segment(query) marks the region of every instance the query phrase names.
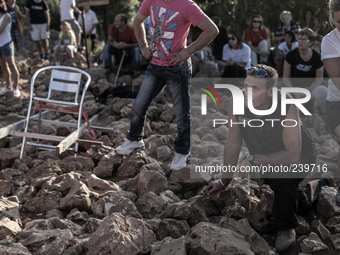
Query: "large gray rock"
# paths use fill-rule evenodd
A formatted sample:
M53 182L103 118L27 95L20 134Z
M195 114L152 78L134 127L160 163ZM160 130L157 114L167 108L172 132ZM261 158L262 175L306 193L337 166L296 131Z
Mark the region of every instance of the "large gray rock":
M36 196L37 193L35 188L32 186L25 186L17 189L14 195L18 197L19 203L25 203L27 200L32 199Z
M173 239L170 237L168 237L161 241L154 244L152 248L151 255L187 255L186 248L186 241L184 236L181 237L177 239Z
M91 236L86 245L87 254L95 255L99 255L103 254L108 255L124 255L128 254L130 255L145 254L151 251L151 244L155 242L156 240L155 234L145 226L141 220L131 217L122 215L118 213L113 213L113 214L105 218L103 222Z
M340 233L337 234L333 235L330 237L330 239L331 241L334 246L334 247L336 250L340 250Z
M118 155L114 152L110 152L110 153L103 156L98 164L98 166L93 169L93 173L97 176L102 178L104 177L108 177L112 176L113 171L116 171L118 168L121 162L121 156Z
M138 195L141 196L151 191L155 192L158 195L162 192L166 190L168 186L167 183L167 179L162 175L158 173L159 172L144 170L146 171L142 171L139 175L138 182Z
M62 171L56 161L51 159L47 159L44 163L33 168L26 174L26 178L28 182L33 181L35 178L39 177L44 174L51 174L55 173L59 175L62 174Z
M99 178L95 175L92 174L85 182L86 184L89 189L98 193L103 193L107 191L120 191L121 189L118 185L111 181L104 180Z
M34 198L27 201L24 205L24 207L27 211L32 212L38 212L36 213L46 212L54 209L58 209L60 208L59 204L62 197L61 193L57 191L52 191L44 189L41 189Z
M25 185L26 181L25 179L26 179L24 172L21 172L23 171L16 169L9 168L1 170L0 175L0 179L2 180L6 180L12 184L17 187L21 187Z
M14 237L17 233L21 231L21 227L19 225L16 221L12 221L8 218L7 217L3 217L0 221L0 240Z
M0 218L5 217L7 217L11 219L12 220L18 220L20 219L19 204L16 202L11 201L6 198L2 197L0 197Z
M215 225L211 223L203 222L198 224L192 228L191 239L191 247L189 255L201 254L212 255L224 254L243 255L254 255L251 249L250 244L246 242L245 238L241 235L231 230L222 228Z
M81 182L76 182L72 187L70 191L65 197L60 200L60 209L66 210L70 210L74 208L78 208L80 210L86 211L90 211L91 202L90 197L90 192L85 184Z
M84 172L88 171L92 171L94 167L94 164L92 159L88 157L81 156L73 157L75 156L70 156L60 161L58 161L58 163L64 172L79 171L84 171Z
M137 175L140 171L141 167L147 164L151 163L151 159L146 155L144 151L140 151L142 152L138 152L130 154L123 162L118 169L116 175L120 177L133 177Z
M58 229L54 229L52 230L48 230L41 232L35 232L27 233L23 235L17 235L16 239L17 238L21 244L27 247L29 251L36 255L44 255L48 254L53 255L61 255L65 254L67 247L74 245L76 242L71 231L67 229L62 230Z
M152 219L148 221L145 222L148 223L151 227L151 228L154 232L155 233L158 240L162 240L167 237L170 237L175 239L180 237L189 235L190 231L190 227L186 221L184 220L179 220L179 221L172 219Z
M101 218L105 217L114 213L121 213L124 215L126 215L141 219L142 215L138 212L136 207L131 199L128 198L123 196L118 193L114 192L109 192L105 195L103 195L103 197L96 202L91 205L91 209L94 215Z
M15 240L13 239L9 239L14 241L10 241L6 240L6 243L1 243L0 241L0 254L7 255L32 255L27 248L20 243L14 243Z
M329 230L324 226L320 220L314 220L311 224L311 231L315 233L324 241L325 241L330 238L331 234Z
M20 158L20 151L17 147L15 148L9 148L11 149L5 148L1 148L0 151L0 165L1 169L3 169L11 167L15 160L19 158Z
M108 154L113 154L114 152L114 148L110 147L112 146L108 146L102 145L104 146L98 146L92 145L90 149L86 152L86 156L92 158L92 159L97 161L101 160L102 157Z
M243 219L236 221L235 219L223 217L220 223L223 228L229 229L243 236L248 243L252 244L252 251L256 254L269 254L270 247L266 241L253 229L251 227L248 220L247 219Z
M165 201L155 194L154 192L150 191L139 198L135 204L138 211L146 218L152 218L159 217L159 215L163 212L166 207L166 205Z
M336 189L333 187L324 186L326 187L322 187L321 191L318 198L317 205L317 211L323 216L327 218L331 218L340 215L340 207L336 205L335 198L335 197L337 193Z
M303 252L315 252L323 250L328 250L328 248L321 240L318 236L318 235L313 232L311 232L309 236L305 239L304 239L300 245Z
M41 188L50 190L54 190L63 192L70 190L72 186L76 184L77 182L82 181L87 177L79 173L71 172L73 173L67 173L60 175L56 177L53 177L49 179L41 185Z
M203 185L207 185L210 179L210 178L209 174L205 173L197 173L198 176L199 174L199 178L191 178L190 171L190 167L186 167L178 171L172 171L171 175L169 180L180 184L183 186L184 190L190 190L194 189Z
M160 218L164 219L165 218L172 218L178 220L186 220L191 227L201 222L209 222L208 217L207 219L204 203L203 197L201 196L197 196L187 200L183 200L177 203L174 203L170 205L168 205L164 212L160 215Z

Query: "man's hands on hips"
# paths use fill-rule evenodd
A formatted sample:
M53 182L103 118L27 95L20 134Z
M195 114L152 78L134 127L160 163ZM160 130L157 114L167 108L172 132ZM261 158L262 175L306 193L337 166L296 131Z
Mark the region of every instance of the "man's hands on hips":
M152 52L150 46L146 44L146 45L141 47L140 50L142 54L145 58L150 59L152 58Z
M170 64L179 65L180 68L187 60L187 59L191 57L191 54L188 48L184 48L180 51L181 52L175 53L168 54L169 57L174 56L176 57L169 62Z

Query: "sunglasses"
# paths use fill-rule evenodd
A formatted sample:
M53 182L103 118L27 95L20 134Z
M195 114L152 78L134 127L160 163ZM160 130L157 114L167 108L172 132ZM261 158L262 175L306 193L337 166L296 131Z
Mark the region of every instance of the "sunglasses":
M229 37L227 38L229 42L230 39L231 40L235 40L237 38L234 36L233 37Z
M311 41L306 39L301 38L297 38L297 40L303 42L303 43L306 42L307 43Z
M253 20L253 23L262 23L262 21L257 20Z
M265 70L261 68L258 69L254 67L252 67L247 70L247 74L252 75L256 75L256 77L262 78L266 76L267 76L267 74L266 70Z

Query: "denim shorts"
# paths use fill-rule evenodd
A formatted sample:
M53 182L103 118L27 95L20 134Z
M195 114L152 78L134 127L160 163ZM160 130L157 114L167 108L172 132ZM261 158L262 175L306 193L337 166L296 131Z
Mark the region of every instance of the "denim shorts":
M11 56L15 55L14 54L14 45L12 41L6 44L1 47L0 48L0 57Z

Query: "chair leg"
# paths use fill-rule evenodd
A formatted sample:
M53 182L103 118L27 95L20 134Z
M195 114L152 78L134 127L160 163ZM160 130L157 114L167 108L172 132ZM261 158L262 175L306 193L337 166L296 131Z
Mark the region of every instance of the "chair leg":
M20 155L20 159L22 159L24 151L26 141L26 137L23 137L21 149Z

